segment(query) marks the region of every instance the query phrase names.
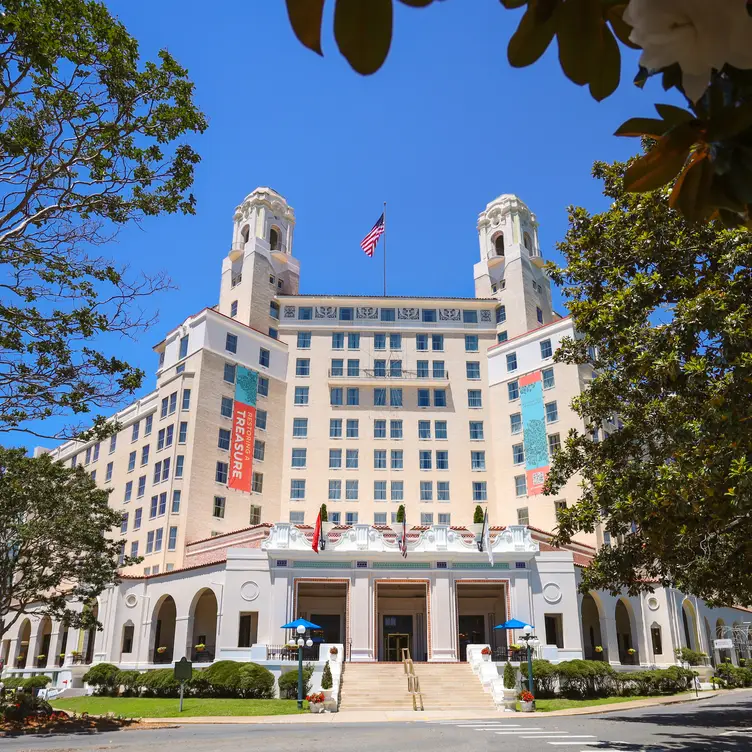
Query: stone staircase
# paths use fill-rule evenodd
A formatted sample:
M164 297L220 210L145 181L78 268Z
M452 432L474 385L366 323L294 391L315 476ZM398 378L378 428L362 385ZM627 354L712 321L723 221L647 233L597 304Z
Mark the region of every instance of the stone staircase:
M340 710L413 710L412 698L407 689L407 680L402 663L345 663L342 680ZM414 670L419 679L423 700L424 710L486 710L493 714L495 707L491 695L484 691L480 682L467 663L415 663Z

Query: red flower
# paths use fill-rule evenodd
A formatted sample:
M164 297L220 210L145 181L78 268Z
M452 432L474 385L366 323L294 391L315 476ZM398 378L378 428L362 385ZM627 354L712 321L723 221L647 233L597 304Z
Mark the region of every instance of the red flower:
M521 693L520 698L522 702L533 702L535 698L533 694L530 691L526 690Z

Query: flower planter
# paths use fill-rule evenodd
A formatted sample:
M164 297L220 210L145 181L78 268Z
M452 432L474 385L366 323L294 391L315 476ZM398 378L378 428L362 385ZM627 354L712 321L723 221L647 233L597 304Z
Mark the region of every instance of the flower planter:
M521 701L520 704L521 712L534 712L534 701L524 702L526 701Z
M503 691L503 702L505 710L516 711L517 690L513 688L512 689L504 688Z
M325 703L317 703L309 702L309 712L314 713L320 713L324 712L325 708Z

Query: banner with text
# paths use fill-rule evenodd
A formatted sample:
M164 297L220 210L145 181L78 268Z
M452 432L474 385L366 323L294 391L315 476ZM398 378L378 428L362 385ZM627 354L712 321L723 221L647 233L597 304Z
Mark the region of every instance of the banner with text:
M522 376L519 381L522 421L524 433L524 447L527 489L527 495L533 495L541 493L549 467L549 462L542 378L541 370Z
M254 449L254 441L256 417L256 405L258 378L258 373L238 365L236 373L236 380L231 439L231 457L228 482L228 487L239 491L251 492L252 486L252 469Z

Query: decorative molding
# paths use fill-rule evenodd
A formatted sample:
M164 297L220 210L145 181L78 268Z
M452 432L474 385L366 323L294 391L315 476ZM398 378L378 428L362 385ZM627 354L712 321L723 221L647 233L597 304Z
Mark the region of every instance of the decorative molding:
M559 602L562 598L562 594L560 586L554 582L549 582L544 585L542 589L543 598L547 603L554 604Z
M316 306L314 309L314 318L319 319L336 319L337 315L337 311L336 307L332 306Z
M490 310L484 309L480 311L480 321L487 323L492 322L492 314Z
M397 308L397 319L399 320L420 321L420 308L411 307L409 308Z
M260 590L258 584L254 581L250 580L243 583L240 588L240 595L243 600L248 601L253 601L258 598Z
M285 319L296 319L296 307L289 305L285 305L283 314Z
M378 308L369 306L360 306L356 308L356 319L378 320Z
M438 310L438 316L440 321L455 321L459 322L461 319L461 313L460 309L456 308L446 308Z

